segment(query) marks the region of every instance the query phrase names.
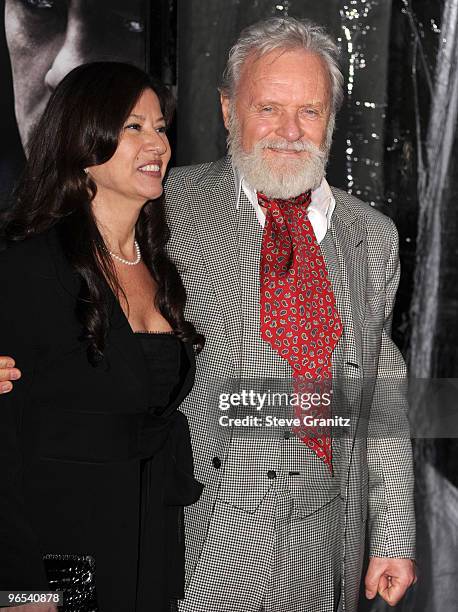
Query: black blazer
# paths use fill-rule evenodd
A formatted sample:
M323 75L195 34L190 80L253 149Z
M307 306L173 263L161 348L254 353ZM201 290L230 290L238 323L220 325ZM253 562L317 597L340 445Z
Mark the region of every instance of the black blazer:
M89 554L95 557L97 590L100 610L106 612L143 610L140 604L136 606L139 555L145 542L139 542L140 508L140 466L143 459L154 457L152 476L156 498L166 514L155 508L155 520L162 522L156 534L150 529L149 537L158 540L146 555L150 567L143 568L149 576L153 594L163 586L164 575L154 575L155 568L170 564L170 545L177 553L175 575L171 577L172 589L181 591L184 549L173 514L179 507L196 501L202 488L193 478L192 455L186 417L176 409L193 385L195 366L193 347L187 344L186 352L190 368L180 394L162 417L152 417L147 412L150 380L142 350L114 296L112 300L111 326L103 364L95 368L88 362L84 345L78 339L81 329L74 312L80 281L64 257L57 233L54 229L42 235L12 246L0 254L0 275L3 280L0 301L1 348L4 353L13 355L23 374L14 391L0 399L0 590L48 590L42 559L43 554ZM173 531L164 536L164 524Z

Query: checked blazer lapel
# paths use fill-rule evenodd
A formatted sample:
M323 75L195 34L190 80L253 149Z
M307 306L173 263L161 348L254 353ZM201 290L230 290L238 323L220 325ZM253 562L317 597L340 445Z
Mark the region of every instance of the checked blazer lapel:
M231 159L227 157L211 165L208 171L196 182L186 184L189 191L189 205L194 221L199 246L208 275L208 279L215 293L224 317L226 334L229 343L234 365L238 368L242 327L239 251L237 236L238 217L236 207L237 197Z
M337 352L337 362L333 362L333 377L336 382L334 398L336 402L336 413L342 416L351 417L349 436L342 439L341 455L342 465L348 465L351 452L351 440L356 435L361 407L361 386L363 375L363 359L362 332L366 289L367 261L366 221L363 215L357 215L345 205L344 196L341 191L333 190L336 206L331 219L329 242L325 239L322 244L328 270L334 289L336 304L342 320L344 332L341 340L343 344Z
M350 464L354 438L357 432L361 407L361 385L363 374L362 345L362 326L364 313L365 291L367 268L367 251L365 217L357 215L344 204L342 192L333 190L336 203L328 232L320 245L334 292L337 309L342 320L343 334L333 354L332 362L333 382L333 414L350 418L350 428L343 437L333 442L334 455L339 457L337 464L341 479L342 494L346 495L346 472Z
M362 331L364 315L367 273L367 257L366 224L364 216L358 216L345 205L344 200L340 191L333 190L336 206L331 221L330 230L335 248L335 258L331 256L330 267L330 273L332 280L336 279L336 301L338 309L341 315L345 332L344 358L347 365L352 364L362 371Z

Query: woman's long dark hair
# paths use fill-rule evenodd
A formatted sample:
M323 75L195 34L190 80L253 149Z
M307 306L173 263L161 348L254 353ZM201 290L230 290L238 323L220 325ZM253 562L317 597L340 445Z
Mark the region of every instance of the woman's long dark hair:
M107 162L116 151L120 134L126 119L144 90L152 89L158 97L165 120L169 123L173 113L173 99L167 90L141 70L131 65L114 62L97 62L77 67L64 78L53 93L31 139L28 161L24 174L15 192L14 205L2 215L2 232L7 241L19 241L32 237L56 226L65 254L72 267L82 279L76 312L83 328L81 339L86 342L89 361L95 366L102 360L110 323L110 287L118 297L122 292L113 263L93 215L91 203L97 191L95 182L84 172L84 168ZM155 304L180 338L203 347L203 337L197 334L193 324L184 320L185 290L176 268L164 251L169 235L164 209L163 196L155 200L147 202L141 210L136 226L136 236L144 261L157 285Z

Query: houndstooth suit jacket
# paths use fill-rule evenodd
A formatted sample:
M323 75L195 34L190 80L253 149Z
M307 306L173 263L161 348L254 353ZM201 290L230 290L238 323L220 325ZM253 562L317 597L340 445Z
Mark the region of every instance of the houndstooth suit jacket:
M273 483L269 475L273 469L285 482L295 498L295 516L303 519L340 494L344 502L342 586L344 610L356 611L368 518L369 552L371 556L415 558L415 534L412 457L403 389L406 373L403 358L390 338L392 311L399 278L398 239L393 221L347 193L333 188L336 205L327 236L321 245L345 331L332 357L333 381L341 380L347 413L351 418L351 434L334 441L336 476L332 479L323 463L301 442L279 436L247 438L225 434L215 426L217 408L211 391L223 381L254 380L288 379L292 374L287 363L259 338L259 290L258 277L260 236L246 206L238 210L231 159L227 157L215 163L172 169L166 183L166 206L171 235L168 247L184 281L188 296L186 315L206 337L206 347L198 357L195 387L182 406L190 424L197 478L206 485L200 502L187 509L187 576L188 582L197 564L217 497L249 512L254 512ZM300 471L302 477L288 481L289 472Z

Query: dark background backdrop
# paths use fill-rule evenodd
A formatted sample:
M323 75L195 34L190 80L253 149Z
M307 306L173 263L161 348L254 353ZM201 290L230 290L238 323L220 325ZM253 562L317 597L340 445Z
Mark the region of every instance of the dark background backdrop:
M218 86L228 51L241 29L257 20L277 14L311 19L325 26L336 38L342 50L342 66L346 81L346 99L338 119L328 174L329 182L356 195L391 216L399 229L402 276L395 316L393 335L408 361L411 376L419 379L458 378L457 339L458 284L457 269L458 241L458 176L455 160L457 152L458 72L458 0L278 0L135 0L141 6L143 47L135 63L157 74L174 88L178 100L176 120L171 133L175 164L182 165L214 160L225 154L225 134L220 116ZM458 446L454 437L415 440L420 583L397 609L427 612L457 609L458 549ZM0 141L0 177L3 202L25 159L14 118L13 88L4 31L0 33L0 48L2 137ZM50 9L63 11L72 4L89 16L96 5L100 18L114 3L100 0L49 0ZM112 59L123 59L123 41L112 33ZM386 610L381 602L369 605L362 603L362 610ZM14 0L31 10L39 0ZM84 60L102 59L89 50ZM129 0L115 0L120 5Z

